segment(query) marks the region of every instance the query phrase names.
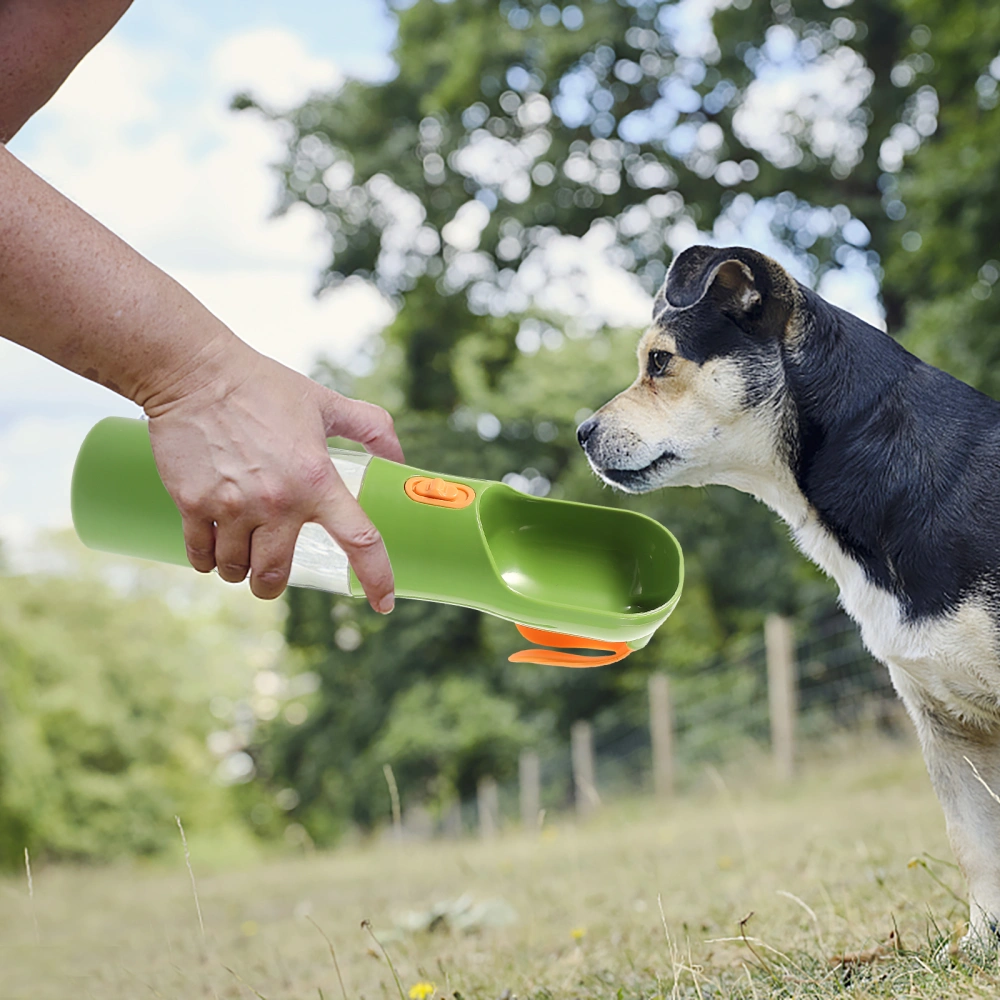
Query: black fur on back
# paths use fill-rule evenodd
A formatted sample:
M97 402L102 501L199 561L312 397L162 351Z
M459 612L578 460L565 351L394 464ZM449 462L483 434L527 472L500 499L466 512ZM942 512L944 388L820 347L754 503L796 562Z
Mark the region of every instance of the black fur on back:
M781 351L791 412L789 456L799 488L843 549L860 563L871 581L901 599L911 620L947 613L973 593L998 594L1000 587L1000 404L951 376L920 361L889 336L800 286L799 335Z

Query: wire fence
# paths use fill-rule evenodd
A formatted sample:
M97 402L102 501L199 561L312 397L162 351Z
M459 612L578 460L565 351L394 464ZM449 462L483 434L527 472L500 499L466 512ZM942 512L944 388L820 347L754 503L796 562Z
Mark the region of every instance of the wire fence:
M738 760L763 761L772 751L773 706L769 697L769 653L763 633L738 652L705 665L694 674L669 678L670 783L674 792L682 792L705 780L706 772ZM865 651L857 627L842 611L825 606L801 616L794 645L792 675L796 756L820 751L825 741L844 733L876 732L894 739L909 733L904 711L894 691L887 670ZM598 718L589 725L591 788L582 788L570 744L538 754L535 803L548 813L577 808L587 812L586 796L598 801L654 793L657 784L651 723L603 725ZM483 808L496 812L485 825L490 829L526 822L522 783L516 780L501 784L485 798L463 802L446 825L449 832L480 830Z

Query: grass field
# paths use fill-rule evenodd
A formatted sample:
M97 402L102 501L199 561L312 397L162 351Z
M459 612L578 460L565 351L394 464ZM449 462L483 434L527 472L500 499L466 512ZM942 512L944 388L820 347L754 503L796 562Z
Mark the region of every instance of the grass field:
M34 872L34 906L24 877L0 880L0 997L32 998L340 998L344 996L323 930L335 949L347 998L396 998L422 983L434 985L433 997L636 997L994 997L1000 994L995 958L979 966L949 955L948 945L963 931L964 891L948 849L941 816L915 749L855 743L806 767L793 785L781 788L760 775L768 769L744 761L745 773L707 774L700 790L668 805L647 800L615 803L583 826L561 817L534 837L511 832L488 844L476 841L357 845L331 853L211 870L190 845L205 933L201 930L185 865L85 870L53 867ZM399 926L465 894L486 907L487 916L517 918L501 927L484 920L465 932L443 917L432 930L401 930Z

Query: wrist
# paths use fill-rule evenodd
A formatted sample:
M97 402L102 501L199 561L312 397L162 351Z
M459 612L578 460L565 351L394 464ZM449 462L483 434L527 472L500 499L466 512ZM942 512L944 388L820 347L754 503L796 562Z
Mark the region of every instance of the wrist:
M156 366L137 388L134 400L151 419L185 401L202 400L206 406L218 402L245 380L248 371L258 356L256 352L220 323L220 330L191 350L183 357L161 366Z

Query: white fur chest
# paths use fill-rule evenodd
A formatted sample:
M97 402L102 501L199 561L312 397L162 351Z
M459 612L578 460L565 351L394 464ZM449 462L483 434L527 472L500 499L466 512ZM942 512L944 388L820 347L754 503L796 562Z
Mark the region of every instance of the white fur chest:
M741 481L728 483L756 495L790 525L793 538L801 551L839 584L842 607L859 626L863 642L874 657L888 666L899 693L903 685L929 695L959 718L994 724L1000 723L1000 644L993 619L982 602L973 597L948 615L913 623L906 620L899 600L869 581L860 564L843 550L832 534L822 526L787 470L779 465L763 476L741 477Z
M801 550L839 583L842 607L859 625L864 644L876 658L891 668L898 688L897 671L960 718L985 722L1000 722L1000 663L995 626L991 616L980 602L972 598L948 615L913 623L906 621L900 601L868 580L861 566L841 549L833 536L819 524L812 511L792 533Z

